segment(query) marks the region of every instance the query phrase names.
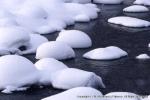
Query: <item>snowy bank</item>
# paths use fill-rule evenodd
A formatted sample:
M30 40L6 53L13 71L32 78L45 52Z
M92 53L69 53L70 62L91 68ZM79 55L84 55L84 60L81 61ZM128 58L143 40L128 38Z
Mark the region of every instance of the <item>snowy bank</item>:
M121 25L128 27L136 27L134 28L138 27L137 28L145 27L149 27L150 26L150 22L148 21L147 21L140 19L131 17L123 16L118 16L120 17L115 17L108 19L108 22L111 23Z
M110 47L102 48L98 48L88 52L83 55L84 58L96 60L108 60L119 59L120 58L128 55L127 52L124 51L118 47L112 46L108 46Z
M150 5L150 4L149 0L137 0L133 3L135 4L139 4L142 5L140 4L145 5Z
M74 88L58 94L52 96L42 99L43 100L61 100L63 97L63 100L81 100L81 97L82 98L82 99L83 100L99 100L99 97L102 96L103 96L102 93L95 89L87 87L77 87L79 88ZM83 97L86 96L92 96L91 98L83 98L82 97L83 95ZM93 96L97 96L95 97L97 98L93 98Z
M150 59L150 56L147 54L140 54L140 55L135 58L137 59Z
M89 36L85 33L81 31L75 30L64 30L60 32L59 35L56 40L57 41L63 42L67 44L73 48L87 48L92 46L92 41Z

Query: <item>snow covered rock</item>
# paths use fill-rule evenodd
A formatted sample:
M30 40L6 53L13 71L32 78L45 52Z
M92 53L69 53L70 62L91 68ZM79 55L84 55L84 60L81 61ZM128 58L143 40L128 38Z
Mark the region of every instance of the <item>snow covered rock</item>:
M63 42L67 44L73 48L87 48L92 46L92 41L89 36L85 33L77 30L64 30L60 32L59 35L56 40L57 41Z
M125 12L148 12L149 10L147 7L139 5L134 5L127 7L122 10Z
M62 70L58 71L52 75L52 85L54 88L63 89L69 89L77 87L90 87L99 88L97 87L105 88L105 86L102 81L101 77L97 76L95 73L91 72L89 72L73 68L69 68Z
M81 97L82 99L83 100L100 100L99 97L102 96L103 96L102 93L95 89L88 87L77 87L79 88L74 88L58 94L52 96L42 99L43 100L61 100L63 97L63 100L81 100ZM84 97L85 96L92 96L88 98L83 98L82 98L82 96ZM93 96L96 96L94 99Z
M108 99L105 100L141 100L139 96L133 93L125 92L112 92L107 94L104 96Z
M17 90L17 89L22 87L25 86L35 84L37 82L38 82L39 75L37 70L32 62L31 62L27 59L23 57L15 55L9 55L1 57L0 58L0 89L4 91L3 92L7 93L11 93L13 91Z
M50 58L54 58L58 60L63 60L73 58L75 57L75 53L71 47L66 44L62 42L54 41L50 41L52 42L48 42L41 45L37 48L36 57L36 59Z
M150 26L150 22L148 21L143 20L141 19L130 17L122 16L118 16L120 17L114 17L109 19L108 22L111 23L121 25L128 27L139 27L137 28L144 27L149 27Z
M84 58L96 60L109 60L118 59L124 56L127 56L128 55L127 52L124 51L118 47L112 46L108 46L110 47L102 48L98 48L88 52L83 55Z
M140 54L140 55L135 58L137 59L150 59L150 56L147 54Z
M150 4L149 0L137 0L133 3L135 4L139 4L142 5L140 4L145 5L150 5Z
M48 40L48 39L43 36L42 36L38 34L30 34L30 39L29 43L26 47L26 50L22 51L22 54L28 54L35 53L38 47L42 44L49 41Z
M94 0L94 3L98 3L107 4L120 4L125 0Z
M52 74L60 70L64 70L62 69L68 68L66 65L59 61L52 58L45 58L43 59L42 59L35 63L36 68L39 70L41 74L40 83L41 84L47 85L51 84L51 74Z
M30 32L22 28L18 27L0 27L0 53L1 55L10 54L14 53L15 55L15 53L20 54L19 50L18 48L22 46L27 46L28 44L28 40L29 42L30 38L29 34Z

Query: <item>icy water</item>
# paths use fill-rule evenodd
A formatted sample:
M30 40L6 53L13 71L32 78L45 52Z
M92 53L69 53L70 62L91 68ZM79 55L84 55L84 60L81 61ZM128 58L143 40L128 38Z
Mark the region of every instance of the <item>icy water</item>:
M122 10L125 7L131 4L133 0L124 0L126 1L124 5L99 5L99 8L101 8L101 13L99 13L99 18L89 23L77 23L73 26L68 27L68 29L76 29L81 30L87 33L92 38L93 42L93 47L88 49L75 49L77 58L69 60L63 62L69 66L69 67L82 69L85 70L94 72L98 75L102 77L104 82L106 86L106 89L98 89L104 93L104 94L115 91L123 91L136 93L142 95L146 95L150 94L150 60L136 60L135 57L140 54L142 53L146 53L150 54L150 51L148 47L148 43L150 43L150 28L141 28L143 29L129 28L125 27L107 23L107 19L116 16L124 15L131 16L148 20L150 21L150 13L133 13L135 14L127 13L123 13ZM101 47L112 46L117 46L121 48L129 53L129 56L118 60L108 61L97 61L87 60L83 58L82 57L83 54L88 51L95 48ZM9 95L4 94L0 94L0 100L39 100L42 98L55 94L62 92L62 90L58 90L53 88L50 86L42 89L41 89L34 87L24 92L17 92L13 94ZM46 35L45 35L50 41L55 40L56 36L57 38L58 33L56 32L57 33ZM35 62L35 55L27 55L26 57Z

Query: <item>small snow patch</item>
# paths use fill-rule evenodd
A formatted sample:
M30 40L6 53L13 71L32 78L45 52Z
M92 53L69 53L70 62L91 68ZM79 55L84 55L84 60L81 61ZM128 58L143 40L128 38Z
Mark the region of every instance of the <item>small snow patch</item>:
M137 59L150 59L150 56L147 54L140 54L140 55L135 58Z

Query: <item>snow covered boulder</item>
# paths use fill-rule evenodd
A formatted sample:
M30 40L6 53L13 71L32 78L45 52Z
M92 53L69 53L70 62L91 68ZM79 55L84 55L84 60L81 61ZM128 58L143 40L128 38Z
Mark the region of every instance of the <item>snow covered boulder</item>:
M59 34L59 35L56 40L57 41L63 42L67 44L73 48L87 48L92 46L92 41L89 36L85 33L77 30L63 30L65 31L61 31Z
M139 5L133 5L128 7L127 7L122 10L125 12L134 12L132 13L136 12L134 13L139 12L148 12L149 10L147 7Z
M118 17L114 17L109 19L108 22L111 23L121 25L128 27L136 27L134 28L138 27L136 28L145 27L149 27L150 26L150 22L148 21L146 21L141 19L130 17L124 16L120 16Z
M47 85L51 84L51 74L52 74L60 70L64 70L62 69L68 68L66 65L59 61L52 58L45 58L43 59L42 59L35 63L36 68L39 70L41 74L40 83L41 84Z
M27 46L28 44L28 40L29 42L30 38L29 34L30 32L22 28L18 27L0 27L0 53L1 55L10 54L14 53L15 55L15 53L20 54L19 50L18 48L22 46Z
M112 92L107 94L104 96L108 99L105 100L141 100L139 96L133 93L125 92Z
M97 87L105 88L105 86L102 81L101 77L97 76L95 73L91 72L89 72L73 68L68 68L63 70L57 71L57 72L53 74L51 79L52 81L52 85L54 88L63 89L69 89L77 87L90 87L99 88Z
M43 100L61 100L63 97L63 100L81 100L81 97L82 99L83 100L100 100L99 96L100 97L103 96L101 92L95 89L88 87L77 87L79 88L74 88L58 94L52 96L42 99ZM86 97L86 96L90 96L91 97L87 98ZM86 98L84 98L82 97L84 97Z
M37 70L32 62L25 58L20 56L14 55L6 55L8 56L4 56L0 57L0 89L4 91L1 92L7 93L11 93L13 91L18 90L18 88L20 88L24 86L35 84L37 82L38 82L39 75Z
M107 4L120 4L125 0L94 0L94 3L98 3Z
M54 58L58 60L63 60L73 58L75 57L75 53L71 47L66 44L62 42L54 41L50 41L52 42L48 42L41 45L37 48L36 57L36 59L50 58Z
M150 56L147 54L140 54L140 55L135 58L137 59L150 59Z
M140 4L145 5L150 5L150 4L149 0L137 0L133 3L136 4L142 5Z
M45 37L38 34L30 34L30 39L29 43L26 47L26 50L22 51L22 54L28 54L35 53L38 47L42 44L49 41L48 40L46 37Z
M108 46L110 47L102 48L98 48L88 52L83 55L84 58L96 60L110 60L119 59L120 58L128 55L127 52L124 51L118 47L112 46Z

